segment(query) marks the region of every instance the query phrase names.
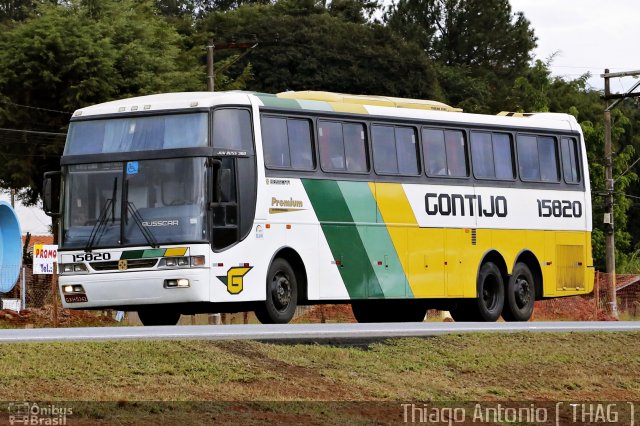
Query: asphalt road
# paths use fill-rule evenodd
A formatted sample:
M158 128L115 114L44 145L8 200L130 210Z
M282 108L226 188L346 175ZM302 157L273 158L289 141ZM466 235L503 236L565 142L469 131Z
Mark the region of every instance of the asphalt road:
M158 339L250 340L291 342L296 341L315 341L320 342L335 341L356 342L398 337L425 337L437 335L482 332L598 332L640 331L640 322L628 321L616 322L573 322L479 323L429 322L420 323L335 324L236 325L165 326L153 327L124 327L9 329L0 330L0 343L80 341L129 340Z

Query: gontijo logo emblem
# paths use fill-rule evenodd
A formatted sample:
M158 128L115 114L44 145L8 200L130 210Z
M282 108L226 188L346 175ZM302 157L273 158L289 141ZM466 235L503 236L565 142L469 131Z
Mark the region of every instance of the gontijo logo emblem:
M243 278L253 267L231 267L227 272L227 276L218 276L217 278L221 280L227 287L227 291L231 294L239 294L243 289Z

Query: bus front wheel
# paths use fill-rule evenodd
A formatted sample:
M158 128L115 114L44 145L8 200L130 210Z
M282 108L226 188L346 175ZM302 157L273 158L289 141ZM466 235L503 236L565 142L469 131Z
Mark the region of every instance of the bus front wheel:
M535 298L535 284L532 273L526 264L518 262L515 266L506 288L505 305L502 314L504 321L528 321L533 313Z
M255 314L258 320L264 324L282 324L290 322L294 315L297 304L298 291L297 286L297 282L294 270L287 261L281 258L276 258L271 265L267 276L266 289L266 301L256 309Z
M172 311L172 310L151 307L147 308L138 310L138 316L140 320L144 326L152 326L175 325L177 324L181 316L180 312Z

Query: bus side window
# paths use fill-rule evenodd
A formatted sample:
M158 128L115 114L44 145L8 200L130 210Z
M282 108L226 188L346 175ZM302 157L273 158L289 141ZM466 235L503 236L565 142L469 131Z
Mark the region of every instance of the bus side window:
M310 170L314 168L314 164L312 152L311 131L311 125L308 119L287 119L288 141L289 149L291 160L291 167L295 169L306 170Z
M493 150L496 178L501 179L514 179L515 175L513 160L513 146L511 134L501 133L492 133Z
M367 172L368 168L365 133L365 129L363 124L349 123L343 123L343 129L345 149L346 167L349 172Z
M319 146L321 166L323 170L332 171L345 171L345 165L344 142L342 130L342 125L340 122L326 121L319 121L318 126Z
M248 110L228 108L223 108L214 110L213 123L213 147L224 149L243 150L252 153L253 151L251 124L250 114Z
M447 130L428 128L422 128L423 150L423 154L427 175L433 177L440 176L463 177L468 177L468 172L466 154L466 146L464 132L457 130Z
M288 140L288 135L286 119L282 118L268 117L262 117L262 133L264 156L264 160L267 167L290 167L291 163Z
M409 127L396 127L395 130L397 156L398 168L398 173L406 175L416 175L420 173L417 152L417 137L414 129Z
M574 138L562 138L561 142L563 170L565 182L574 184L580 182L579 163L578 157L577 140Z
M466 177L469 175L465 137L464 132L459 130L445 130L445 141L448 175L454 177Z
M513 148L510 135L505 133L475 132L471 132L471 140L472 160L474 175L479 178L492 179L514 179L513 156Z
M374 158L374 167L377 173L382 173L398 174L398 165L395 144L395 134L393 126L374 125L372 128L373 152Z
M539 136L538 138L538 147L540 166L540 177L542 181L549 182L559 182L559 176L556 141L555 137Z
M540 180L540 167L538 157L538 151L537 138L534 136L518 135L517 140L517 151L520 177L524 180Z
M444 134L443 130L436 129L422 128L423 148L423 152L425 167L429 176L448 176L445 142Z
M494 154L491 133L487 132L479 132L473 131L470 135L471 152L472 156L473 173L478 178L492 179L496 177L494 162Z

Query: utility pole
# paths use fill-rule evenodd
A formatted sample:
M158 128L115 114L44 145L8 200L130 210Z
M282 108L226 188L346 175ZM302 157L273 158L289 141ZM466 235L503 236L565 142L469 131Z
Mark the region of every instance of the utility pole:
M614 192L615 180L613 177L613 164L611 126L611 110L623 100L629 97L639 97L640 93L632 92L640 85L640 81L636 84L625 94L611 94L610 89L610 78L640 75L640 71L632 71L616 73L610 73L609 69L605 69L601 77L604 78L604 99L607 105L604 111L604 120L605 142L604 150L605 176L605 188L606 192L604 221L605 227L606 273L611 277L609 293L609 299L610 313L614 318L618 319L618 313L616 287L616 277L614 229ZM614 103L608 104L609 101L615 99Z
M14 208L15 208L15 197L16 193L15 189L11 189L10 194L11 192L11 207Z
M221 50L232 49L246 49L244 53L237 57L235 60L216 72L221 72L246 55L253 49L258 46L257 39L254 34L254 42L246 42L214 43L213 39L209 39L207 47L207 85L208 91L215 92L214 52L215 49Z
M207 87L208 91L214 92L215 87L214 60L214 52L215 46L213 42L213 39L209 39L207 49Z

